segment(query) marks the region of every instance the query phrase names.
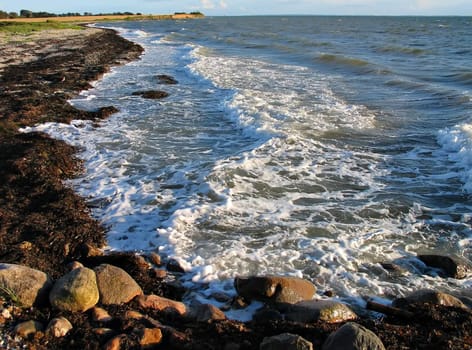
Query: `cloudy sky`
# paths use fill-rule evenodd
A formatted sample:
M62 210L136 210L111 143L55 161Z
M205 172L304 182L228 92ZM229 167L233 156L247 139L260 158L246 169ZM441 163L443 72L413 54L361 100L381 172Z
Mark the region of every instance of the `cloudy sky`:
M126 11L158 14L167 13L201 11L208 15L253 15L276 14L318 14L357 15L361 14L370 15L465 15L472 16L472 0L338 0L142 0L138 1L128 0L82 0L78 1L58 0L39 1L35 0L0 0L0 9L8 12L12 11L19 12L22 8L34 11L46 11L55 13L78 12L121 12Z

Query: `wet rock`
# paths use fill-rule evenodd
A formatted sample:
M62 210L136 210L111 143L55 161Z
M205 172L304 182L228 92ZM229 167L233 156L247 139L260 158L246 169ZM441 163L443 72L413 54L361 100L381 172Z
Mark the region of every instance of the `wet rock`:
M427 303L449 307L455 307L465 309L469 309L462 301L455 297L449 294L436 291L432 290L419 290L403 298L398 298L393 301L392 306L400 308L405 308L413 304L425 304Z
M191 308L189 313L189 317L199 322L208 322L218 320L225 320L226 318L225 314L220 309L213 305L209 304L200 304Z
M288 303L292 304L300 301L313 299L316 290L315 286L310 282L301 278L278 276L253 276L251 277L239 277L235 278L234 284L238 294L248 300L257 300L281 303Z
M450 277L457 279L464 279L472 270L471 263L462 258L437 255L432 255L418 255L419 259L428 266L442 269Z
M19 336L23 338L26 338L38 332L39 332L43 331L44 327L42 323L32 320L24 322L18 324L14 329L14 333Z
M49 292L53 284L50 278L45 273L25 266L13 264L0 264L0 285L2 288L0 294L18 304L24 307L30 307L34 305L43 305L47 303Z
M99 299L99 293L95 273L93 270L86 268L79 268L73 270L56 281L50 293L49 297L51 305L56 308L63 311L79 312L88 310L89 309L96 305Z
M105 309L98 307L93 307L91 310L92 319L95 321L100 322L108 322L112 320L113 319L110 315Z
M141 295L137 297L137 301L142 308L168 312L175 312L181 315L185 314L187 310L185 304L180 302L169 299L155 295Z
M173 259L170 259L167 263L166 267L168 271L173 272L180 273L184 273L185 271L184 269L177 260Z
M164 84L172 85L174 84L178 84L178 81L173 77L168 75L162 74L163 75L158 75L157 78L159 82L159 83Z
M145 328L141 330L139 330L139 342L140 346L144 349L148 348L152 348L160 343L161 343L163 337L162 334L161 330L158 328Z
M60 337L64 337L73 327L71 323L66 318L62 317L58 317L51 320L48 325L46 329L46 332L51 334L55 337L59 338Z
M373 350L386 350L381 340L373 332L362 326L356 323L351 322L344 325L330 335L323 345L322 350L362 350L366 349Z
M137 296L143 294L141 287L136 282L127 272L122 269L112 265L106 264L102 264L94 269L96 274L97 282L100 295L100 300L103 305L118 304L122 304L128 302Z
M407 274L408 272L407 270L396 264L387 262L382 262L384 263L380 263L380 264L382 267L384 269L392 275L397 276L402 276Z
M116 334L116 332L112 329L108 328L104 328L103 327L99 328L95 328L92 330L94 334L98 335L99 336L109 337Z
M151 252L149 256L150 259L153 264L157 266L161 266L162 264L162 260L160 255L154 252Z
M142 98L149 99L161 99L169 96L169 93L165 92L166 91L154 90L148 90L146 91L137 91L132 93L133 96L141 96Z
M259 348L261 350L313 350L313 344L305 339L298 335L288 333L284 333L279 335L271 337L265 337Z
M280 306L281 311L285 314L285 318L291 321L305 323L320 321L328 323L337 323L357 319L357 315L346 305L342 303L328 300L311 300L309 301L305 301L299 302L293 305L286 304Z

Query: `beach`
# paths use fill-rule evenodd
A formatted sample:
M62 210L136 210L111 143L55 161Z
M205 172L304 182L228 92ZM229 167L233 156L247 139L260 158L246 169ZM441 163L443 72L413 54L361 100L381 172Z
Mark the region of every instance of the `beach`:
M114 105L103 106L93 111L79 109L67 102L92 87L91 83L98 80L111 68L139 59L143 52L142 47L124 39L112 30L87 28L82 30L41 31L29 36L16 36L0 37L0 84L2 88L0 97L0 263L24 265L45 272L53 279L57 279L70 271L70 263L77 261L90 268L106 263L125 269L142 288L145 295L157 295L180 302L187 289L178 281L182 271L178 264L169 261L159 270L166 278L156 277L156 262L151 255L132 252L97 253L106 245L107 227L92 217L89 204L64 182L83 172L83 161L77 157L78 148L39 133L21 133L18 129L48 122L69 123L73 120L89 120L98 124L118 111ZM148 309L135 300L125 304L103 306L112 316L111 320L97 322L89 312L71 312L59 311L46 306L25 309L11 308L14 317L3 320L1 324L3 336L11 334L18 323L33 319L45 323L57 316L66 316L75 327L67 336L58 338L40 331L25 339L15 340L12 334L7 344L12 349L24 345L28 348L45 349L101 349L118 337L119 348L128 349L141 348L141 330L158 328L162 330L163 340L153 348L198 349L259 349L264 338L284 333L296 334L310 341L316 348L320 348L330 334L340 328L343 323L328 323L321 320L306 322L296 322L267 314L256 321L245 322L210 317L200 321L184 313L164 312ZM468 309L422 303L410 308L411 314L368 315L367 311L355 320L378 335L387 349L463 349L472 347L472 315ZM131 311L140 312L140 317L129 317ZM5 300L4 309L11 306ZM230 307L236 307L233 299Z

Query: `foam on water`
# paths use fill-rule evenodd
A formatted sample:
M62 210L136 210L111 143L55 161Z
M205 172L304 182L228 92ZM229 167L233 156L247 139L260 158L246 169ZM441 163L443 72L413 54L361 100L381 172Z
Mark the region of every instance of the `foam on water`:
M333 86L341 80L339 76L324 74L307 67L225 54L211 48L186 42L173 29L165 33L128 29L121 34L145 46L146 51L141 60L116 69L70 103L87 110L111 104L121 110L96 128L89 122L74 121L71 125L49 123L23 131L44 131L81 148L86 168L86 174L70 182L78 192L90 200L94 214L109 228L108 250L155 251L176 258L187 272L182 281L202 299L209 299L216 288L233 295L232 278L239 275L271 273L305 277L314 282L320 291L333 290L340 297L361 304L365 295L388 298L421 288L436 287L454 291L471 286L470 278L462 281L444 279L416 259L416 252L435 250L438 245L468 257L472 251L472 225L467 204L456 204L455 180L460 177L467 192L472 191L471 154L471 124L463 124L439 131L438 140L442 148L429 144L413 147L407 152L397 150L403 145L383 145L382 125L377 111L366 106L347 102ZM130 95L133 91L156 88L158 74L170 74L178 80L180 84L158 87L170 92L170 97L157 102ZM401 275L391 275L378 264L393 261L407 270ZM429 204L437 199L422 195L431 186L438 190L437 196L443 196L440 208ZM249 314L231 314L246 320ZM450 158L445 168L444 153ZM451 235L440 235L447 228Z
M454 126L455 127L441 130L438 135L438 141L448 153L448 157L456 166L462 180L464 184L463 188L467 193L472 194L472 123L464 123Z

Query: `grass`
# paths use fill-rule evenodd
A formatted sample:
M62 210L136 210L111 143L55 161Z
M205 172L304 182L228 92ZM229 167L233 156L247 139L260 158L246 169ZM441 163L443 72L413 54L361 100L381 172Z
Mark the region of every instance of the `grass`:
M6 298L4 299L7 301L9 301L16 305L20 305L19 298L13 290L3 285L0 285L0 297Z
M25 35L44 30L53 29L84 29L80 26L75 24L49 20L45 22L0 22L0 32L3 32L11 34L23 34Z

